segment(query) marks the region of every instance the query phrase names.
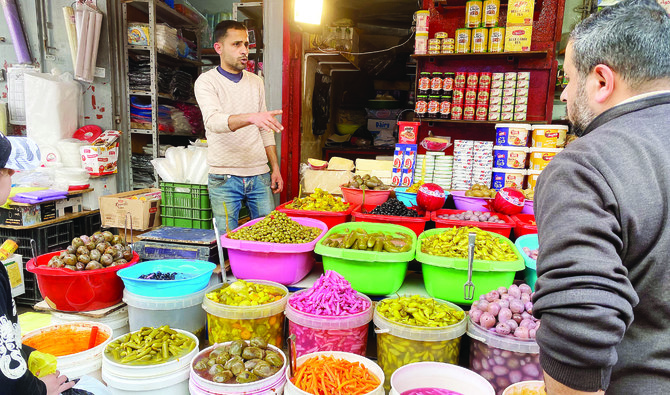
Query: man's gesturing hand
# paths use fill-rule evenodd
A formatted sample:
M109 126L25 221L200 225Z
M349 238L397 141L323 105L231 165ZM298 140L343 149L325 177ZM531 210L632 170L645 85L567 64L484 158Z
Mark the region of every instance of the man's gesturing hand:
M249 114L248 121L252 124L256 125L259 129L264 130L277 132L281 132L284 128L281 124L275 117L282 114L282 110L275 110L271 111Z

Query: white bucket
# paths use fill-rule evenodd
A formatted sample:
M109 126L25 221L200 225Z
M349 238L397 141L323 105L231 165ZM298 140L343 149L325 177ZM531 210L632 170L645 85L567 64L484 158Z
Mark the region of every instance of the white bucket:
M78 353L57 357L57 369L64 375L71 379L75 379L85 375L101 380L101 361L103 352L108 343L112 341L112 329L107 325L95 322L85 321L81 322L71 323L55 324L29 332L22 337L22 341L43 333L48 332L63 327L71 327L85 331L90 332L92 327L97 326L99 333L105 333L109 337L104 342L95 347Z
M338 359L343 359L352 362L359 362L380 380L380 385L372 391L367 393L366 395L385 395L384 386L385 378L383 370L374 362L366 358L356 354L344 352L330 351L325 351L306 354L296 359L296 366L299 367L302 363L311 358L319 356L331 356ZM310 393L300 390L290 381L289 373L287 369L286 374L287 382L284 390L284 394L289 395L310 395Z
M182 395L188 393L188 383L190 362L197 353L199 342L197 337L189 332L178 329L173 329L188 336L194 340L196 345L189 353L178 359L157 365L141 365L137 366L125 365L112 361L105 353L102 357L102 379L114 395L129 394L156 395Z
M83 315L74 313L67 313L56 311L51 311L51 324L57 324L86 321L102 323L110 327L113 331L112 338L116 338L129 332L128 306L125 306L101 318L95 318L87 317Z
M435 388L451 390L464 395L495 395L494 389L490 383L481 376L465 368L450 364L437 362L419 362L406 365L398 369L392 374L390 382L391 388L389 395L399 395L404 392L414 389L425 388Z

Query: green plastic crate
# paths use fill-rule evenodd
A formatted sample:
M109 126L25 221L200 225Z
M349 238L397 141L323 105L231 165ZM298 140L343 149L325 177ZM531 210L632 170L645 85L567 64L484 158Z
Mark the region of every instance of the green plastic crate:
M447 231L452 228L436 228L424 232L419 236L416 248L416 261L421 262L425 288L428 294L434 298L462 304L469 304L479 299L480 295L485 294L502 286L509 287L513 282L516 271L523 270L525 266L524 261L514 244L507 238L496 233L488 232L492 237L502 240L506 244L510 246L517 256L517 260L501 262L473 259L473 266L472 281L475 287L473 300L465 300L464 285L467 280L468 268L468 258L454 258L431 255L421 251L422 241L427 237Z
M315 252L322 256L324 270L332 270L340 274L351 283L353 289L369 295L385 295L394 293L402 286L406 273L409 261L413 260L417 241L416 234L408 228L400 225L365 222L347 222L333 227L316 245ZM332 234L342 232L347 229L353 230L359 228L363 229L368 233L380 232L399 233L410 235L412 240L412 247L409 251L397 253L368 251L344 249L324 246L322 242Z
M202 229L212 229L212 212L207 185L161 182L161 209L162 225L169 226Z

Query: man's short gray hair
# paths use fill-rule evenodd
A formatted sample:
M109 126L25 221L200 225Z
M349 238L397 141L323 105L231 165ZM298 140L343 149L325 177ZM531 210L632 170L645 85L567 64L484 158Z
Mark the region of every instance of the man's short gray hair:
M579 78L584 78L599 64L607 65L619 75L635 90L657 80L670 78L670 18L665 10L654 0L625 0L592 15L577 25L571 33L569 42L572 46L574 62Z

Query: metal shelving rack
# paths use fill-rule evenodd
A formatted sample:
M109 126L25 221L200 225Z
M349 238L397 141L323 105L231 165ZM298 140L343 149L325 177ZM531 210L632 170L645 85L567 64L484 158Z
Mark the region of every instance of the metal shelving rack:
M198 60L201 58L200 37L198 25L186 16L176 11L160 0L125 0L122 4L122 21L124 38L127 32L129 21L129 7L148 15L149 33L152 41L149 46L130 45L127 40L123 40L123 46L127 108L125 119L128 131L125 135L128 161L132 158L132 135L151 135L152 149L152 158L159 158L159 140L160 134L158 120L158 109L159 99L175 100L171 95L158 92L158 63L163 63L201 68L203 64ZM157 23L165 23L173 28L194 31L197 50L197 61L183 58L178 58L158 52L156 36L156 27ZM129 76L129 55L134 52L148 52L150 61L150 76L151 82L149 91L131 90ZM150 129L137 129L131 128L130 110L130 96L142 96L150 98L152 124ZM130 187L134 188L132 167L128 165ZM157 187L158 174L154 172L155 182L153 186ZM181 102L196 104L194 99ZM179 136L186 136L188 135L170 133L170 135Z

